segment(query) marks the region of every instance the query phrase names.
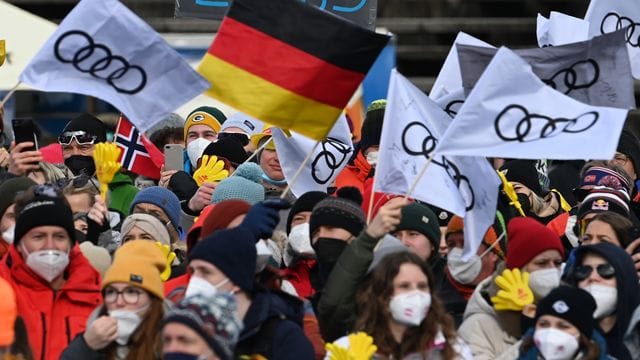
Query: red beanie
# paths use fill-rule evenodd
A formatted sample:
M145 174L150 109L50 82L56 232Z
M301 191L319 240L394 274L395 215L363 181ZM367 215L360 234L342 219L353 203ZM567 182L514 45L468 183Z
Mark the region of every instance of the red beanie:
M243 200L233 199L225 200L217 204L205 218L202 226L201 235L201 239L209 236L218 230L226 229L230 222L238 216L245 214L249 211L251 205L247 202Z
M511 220L508 224L508 237L506 263L507 269L519 268L523 267L536 256L545 251L553 249L558 251L564 258L564 250L560 238L551 230L534 219L526 217L518 217Z

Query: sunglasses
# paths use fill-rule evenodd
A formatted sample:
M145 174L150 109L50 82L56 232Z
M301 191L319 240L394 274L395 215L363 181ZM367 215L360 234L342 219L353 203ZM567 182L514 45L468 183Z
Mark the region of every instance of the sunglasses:
M250 139L249 135L243 133L225 132L221 132L219 133L218 134L218 139L222 139L227 138L235 140L243 146L249 145Z
M74 139L78 145L87 145L94 144L97 138L95 135L91 135L84 131L68 131L70 132L65 132L61 134L58 138L58 142L62 145L69 146Z
M604 279L612 279L615 275L615 268L610 264L599 264L595 269L600 277ZM574 272L574 276L576 280L581 281L589 277L593 271L594 267L587 265L580 265L575 267Z

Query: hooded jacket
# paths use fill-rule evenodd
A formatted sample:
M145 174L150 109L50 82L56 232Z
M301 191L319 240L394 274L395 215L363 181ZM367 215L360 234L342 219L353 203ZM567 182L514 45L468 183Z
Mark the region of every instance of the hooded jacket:
M18 313L24 320L29 336L29 340L35 359L48 360L59 359L61 352L72 340L76 335L84 331L87 319L96 306L100 304L102 300L100 289L100 278L99 274L82 254L78 246L73 246L69 255L69 264L65 270L65 282L59 290L53 290L48 283L29 268L22 256L15 247L11 246L9 251L0 264L0 276L8 281L14 289L18 300Z
M623 339L630 322L632 313L640 303L640 287L633 260L624 250L610 243L600 243L598 244L579 247L576 251L576 264L581 264L584 257L588 254L595 254L604 258L610 264L614 267L618 293L617 297L618 299L615 311L616 317L616 321L614 326L607 334L600 330L600 332L604 335L610 355L620 360L631 359L632 356L624 345ZM575 286L577 286L578 282L571 274L567 280Z

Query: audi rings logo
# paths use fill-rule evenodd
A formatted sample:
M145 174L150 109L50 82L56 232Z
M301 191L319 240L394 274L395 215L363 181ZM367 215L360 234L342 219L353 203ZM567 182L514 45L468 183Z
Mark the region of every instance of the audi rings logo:
M401 139L402 147L407 154L414 156L422 156L428 159L436 147L438 141L425 124L415 121L408 124L403 130ZM443 168L448 175L462 194L465 201L466 211L473 209L475 202L475 196L468 177L462 174L456 165L443 156L439 156L438 159L433 159L432 164ZM421 139L421 148L417 149L413 148L409 145L411 139Z
M464 100L452 100L445 106L444 111L452 118L454 118L457 114L459 110L464 102Z
M640 31L640 23L635 22L634 20L628 17L620 15L614 12L608 12L604 17L601 23L600 30L602 34L623 29L626 28L626 42L631 46L636 47L640 47L640 33L635 33L638 28Z
M513 104L508 106L497 115L494 124L495 131L499 138L505 141L512 141L525 142L534 141L555 136L561 133L580 133L586 131L598 122L599 118L599 112L593 111L584 113L572 119L562 118L553 118L538 114L529 113L527 109L520 105Z
M579 61L564 69L560 70L548 79L543 79L543 82L555 89L565 94L569 94L574 90L585 89L594 85L599 80L600 70L598 64L595 60L587 59L588 60Z
M322 149L314 159L311 165L311 175L315 182L323 185L329 182L337 170L341 167L344 162L348 160L348 157L352 150L351 147L345 144L337 138L328 137L321 142ZM322 169L328 169L329 171L326 176L322 176ZM336 151L331 151L330 147Z
M78 30L72 30L64 33L57 39L54 45L54 55L60 62L71 64L79 71L90 75L96 78L104 80L118 92L133 95L143 90L147 82L147 73L139 66L130 64L123 57L113 54L111 50L105 45L97 43L85 32Z

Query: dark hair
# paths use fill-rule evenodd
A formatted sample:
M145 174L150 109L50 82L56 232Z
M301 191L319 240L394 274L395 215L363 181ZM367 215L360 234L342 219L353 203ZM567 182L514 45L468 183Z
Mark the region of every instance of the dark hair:
M174 143L175 139L181 142L184 140L184 127L165 127L156 131L150 135L149 139L161 152L166 144Z
M579 348L578 352L584 355L576 360L597 360L600 355L600 348L595 341L581 333L578 340L579 344ZM523 338L521 345L519 349L519 353L520 357L525 356L530 350L530 349L535 347L533 336L534 332L532 332L530 336Z
M618 241L621 245L622 248L626 248L635 238L632 237L632 230L634 230L634 225L632 221L625 217L617 213L609 211L605 211L603 212L597 213L597 215L590 219L586 226L587 228L594 221L600 221L609 224L613 230L616 235Z
M15 332L14 342L11 344L9 353L17 359L32 360L34 359L29 343L28 334L25 323L21 316L17 316L14 326L14 334Z
M447 339L441 354L444 359L453 359L456 355L453 345L456 338L455 329L451 316L447 314L442 304L435 293L435 280L426 262L413 253L409 252L397 252L384 257L365 282L356 295L357 317L355 331L364 331L373 337L375 343L381 353L401 359L409 354L417 352L423 353L429 350L427 346L432 343L440 330ZM402 342L398 345L389 329L389 323L391 319L389 304L394 290L393 281L398 274L401 266L408 263L418 266L428 279L431 297L431 305L426 317L418 327L409 327L405 333Z

